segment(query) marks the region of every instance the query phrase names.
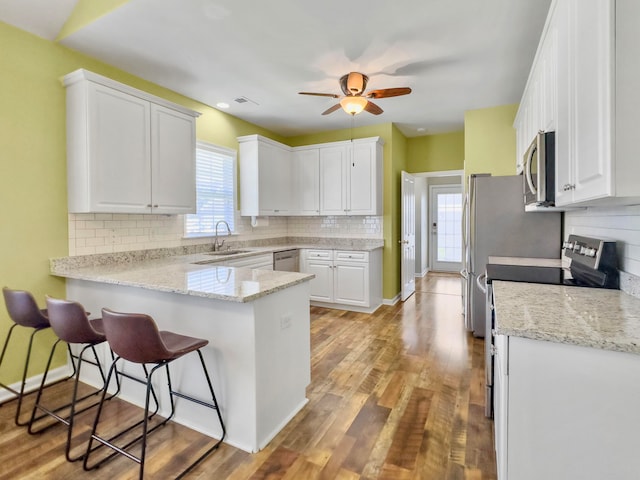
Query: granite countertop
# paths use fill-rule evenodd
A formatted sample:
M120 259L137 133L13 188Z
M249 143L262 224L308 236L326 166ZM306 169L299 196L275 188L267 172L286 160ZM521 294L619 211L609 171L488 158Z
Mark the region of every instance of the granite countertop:
M514 336L546 341L598 348L606 350L640 354L640 299L618 290L614 290L516 282L493 281L496 319L495 334Z
M241 254L215 256L204 250L211 245L122 252L50 259L50 270L52 275L68 278L121 285L236 302L248 302L314 278L313 274L273 271L223 265L228 261L290 249L309 248L371 251L383 247L384 242L380 240L358 239L317 239L313 242L305 239L295 238L283 243L271 242L265 245L246 246L235 241L230 248L242 250ZM207 262L202 265L195 262Z
M193 263L213 258L205 254L192 254L128 263L114 263L103 265L75 266L66 266L61 262L51 262L51 274L61 277L128 286L235 302L249 302L278 291L312 279L315 275L291 272L276 272L268 270L229 267L217 263L202 265Z

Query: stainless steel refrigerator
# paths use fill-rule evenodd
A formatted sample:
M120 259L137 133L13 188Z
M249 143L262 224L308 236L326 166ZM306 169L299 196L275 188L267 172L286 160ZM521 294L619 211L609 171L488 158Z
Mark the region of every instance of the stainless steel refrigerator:
M465 326L477 337L485 337L486 310L486 295L477 284L479 276L484 275L488 256L524 257L537 258L560 258L562 238L562 220L560 212L525 212L524 208L522 176L491 176L487 174L470 174L464 205L463 230L464 253L463 258L462 281L463 310L465 318Z

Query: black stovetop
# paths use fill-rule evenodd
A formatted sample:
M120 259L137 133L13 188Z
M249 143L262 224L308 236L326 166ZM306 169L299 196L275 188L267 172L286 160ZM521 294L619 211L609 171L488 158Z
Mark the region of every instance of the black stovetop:
M491 283L494 280L534 283L551 284L560 285L565 284L565 278L570 279L570 273L559 267L548 267L495 264L487 264L486 268L487 276L487 283Z

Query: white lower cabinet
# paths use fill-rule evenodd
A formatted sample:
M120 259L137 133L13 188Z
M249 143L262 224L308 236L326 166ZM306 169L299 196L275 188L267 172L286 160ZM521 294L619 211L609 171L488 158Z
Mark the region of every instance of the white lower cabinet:
M640 394L640 355L511 336L500 336L496 337L496 355L494 383L495 439L499 480L591 480L614 479L623 480L637 478L640 471L640 437L637 432L640 425L640 410L636 407Z
M302 251L301 271L305 273L311 273L316 276L310 283L311 294L309 299L314 302L351 310L371 312L376 309L382 301L381 249L375 250L371 252L310 249L306 249Z

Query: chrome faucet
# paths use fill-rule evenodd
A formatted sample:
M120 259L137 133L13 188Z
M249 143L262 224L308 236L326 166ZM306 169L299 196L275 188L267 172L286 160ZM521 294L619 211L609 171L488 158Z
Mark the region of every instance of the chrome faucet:
M223 239L219 244L218 239L218 227L220 223L222 223L226 226L227 230L227 235L231 237L231 232L232 233L228 224L225 220L221 220L216 223L215 228L215 236L213 246L213 250L214 252L220 250L224 244L225 240Z

